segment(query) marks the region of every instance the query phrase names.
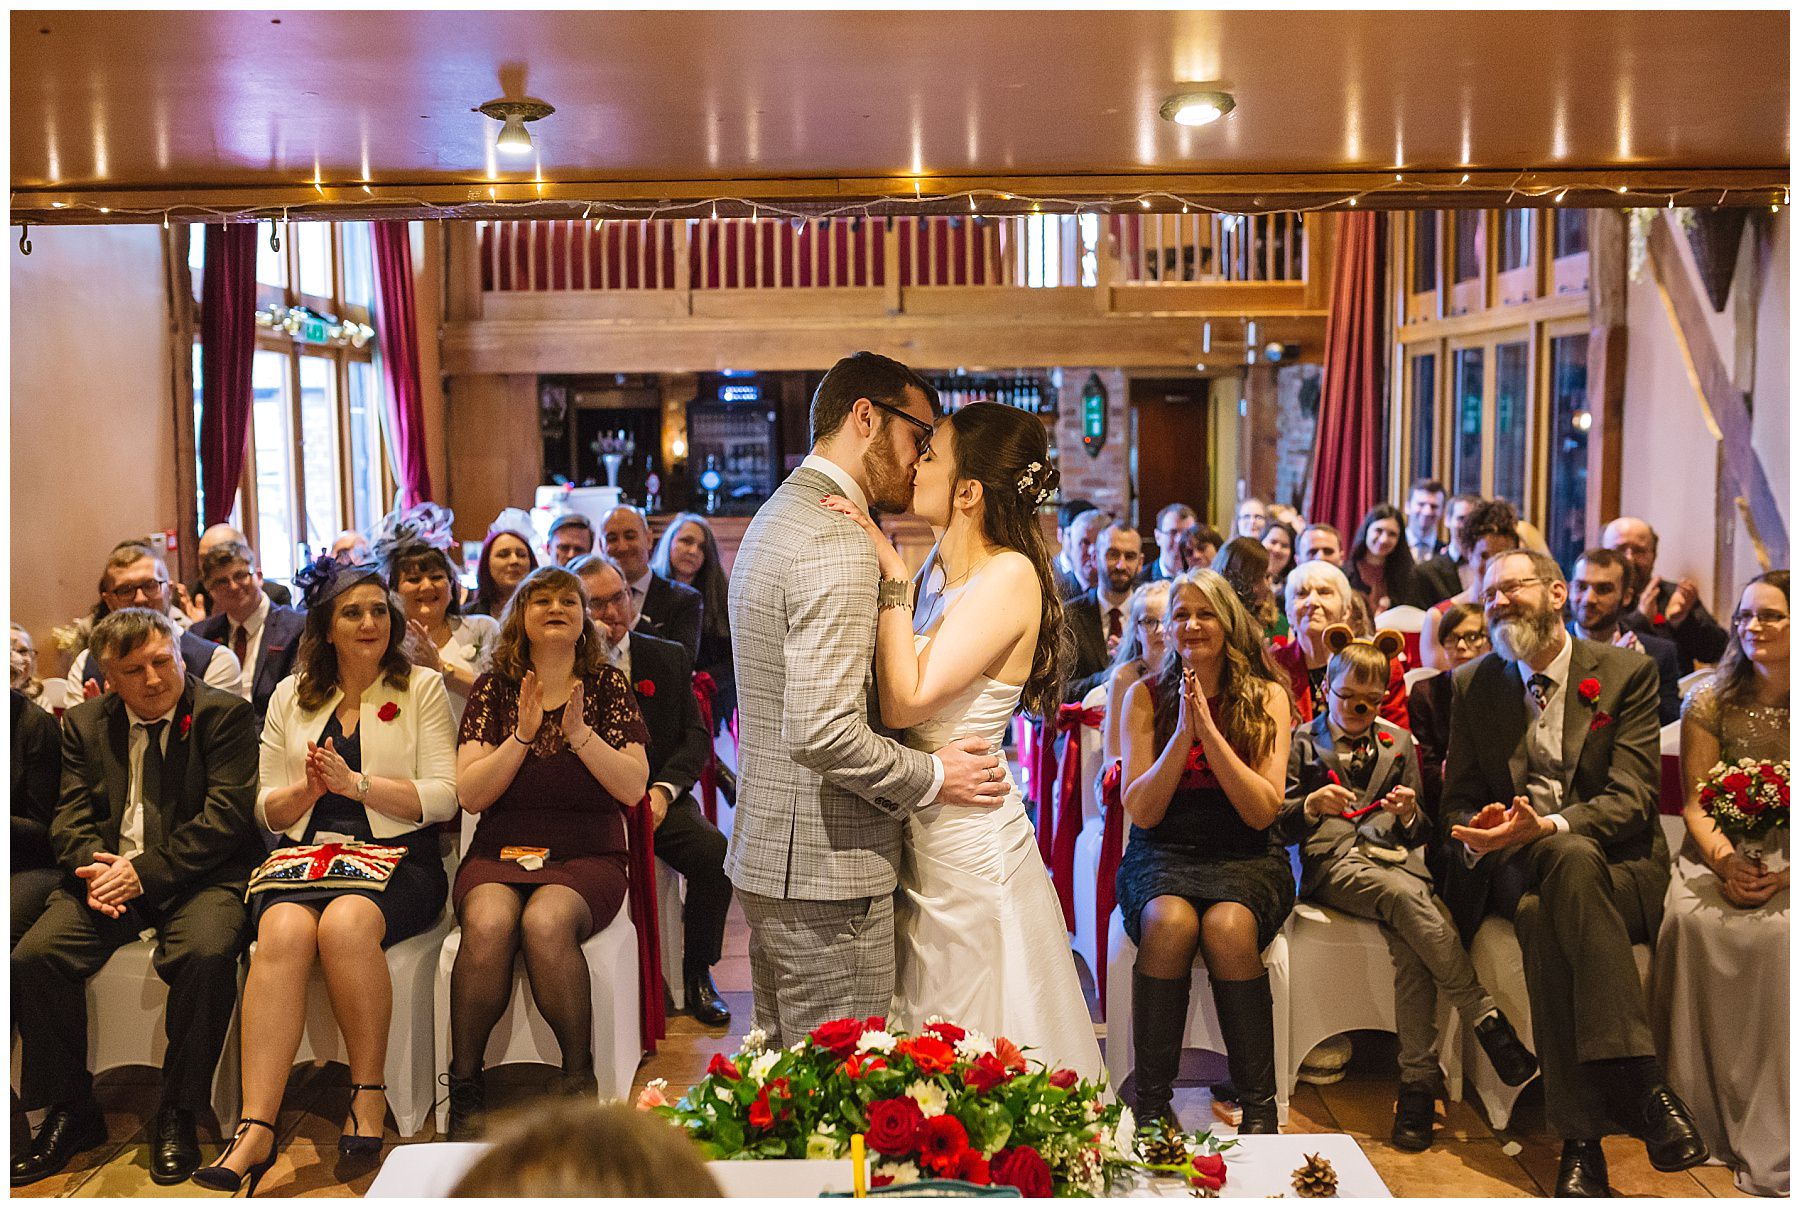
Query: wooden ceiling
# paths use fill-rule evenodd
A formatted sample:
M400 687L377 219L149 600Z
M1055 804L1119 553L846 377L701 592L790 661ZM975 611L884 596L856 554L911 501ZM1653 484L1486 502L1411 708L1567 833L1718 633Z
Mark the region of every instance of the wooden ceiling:
M172 205L292 205L332 211L515 199L752 197L800 202L980 187L1044 196L1129 196L1148 190L1211 195L1403 204L1470 174L1464 202L1537 199L1568 185L1589 203L1609 189L1760 187L1759 204L1785 183L1789 156L1788 13L1780 11L1334 12L383 12L261 11L12 12L12 184L15 219L69 221L155 215ZM470 109L500 96L543 98L557 111L531 127L537 151L522 169L494 159L495 123ZM1202 83L1232 92L1238 108L1213 126L1182 129L1156 116L1165 96Z

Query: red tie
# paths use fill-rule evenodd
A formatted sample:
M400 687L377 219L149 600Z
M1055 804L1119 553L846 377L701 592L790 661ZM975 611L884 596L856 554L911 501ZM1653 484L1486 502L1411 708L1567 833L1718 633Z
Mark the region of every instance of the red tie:
M1116 642L1122 638L1122 610L1116 606L1108 611L1107 634L1107 641Z
M231 648L241 667L245 661L247 646L247 629L241 625L234 625Z

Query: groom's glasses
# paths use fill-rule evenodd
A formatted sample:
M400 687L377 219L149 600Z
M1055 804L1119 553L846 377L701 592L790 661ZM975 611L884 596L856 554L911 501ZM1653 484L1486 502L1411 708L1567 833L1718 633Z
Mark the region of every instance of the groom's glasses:
M924 457L929 450L934 431L933 426L896 407L870 398L871 405L898 417L921 431L921 435L915 437L917 452L920 457Z

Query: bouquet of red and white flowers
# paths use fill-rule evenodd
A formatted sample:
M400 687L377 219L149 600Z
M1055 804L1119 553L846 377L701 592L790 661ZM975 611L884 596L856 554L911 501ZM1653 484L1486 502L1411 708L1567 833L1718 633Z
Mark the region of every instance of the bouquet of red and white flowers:
M1721 831L1736 842L1740 851L1749 859L1761 859L1764 840L1773 830L1788 828L1789 796L1789 766L1787 761L1769 762L1741 759L1734 764L1717 763L1709 771L1699 790L1699 802Z
M915 1037L873 1018L829 1021L786 1050L770 1049L761 1030L752 1030L735 1056L715 1055L704 1078L676 1103L670 1101L660 1080L647 1086L637 1103L682 1127L710 1159L838 1159L849 1155L851 1135L862 1134L871 1153L871 1184L876 1187L939 1179L1015 1187L1025 1196L1105 1194L1109 1181L1133 1168L1185 1177L1200 1191L1216 1191L1226 1178L1219 1151L1233 1143L1202 1134L1163 1133L1139 1139L1130 1111L1072 1070L1046 1068L1004 1037L991 1040L949 1022L934 1019Z

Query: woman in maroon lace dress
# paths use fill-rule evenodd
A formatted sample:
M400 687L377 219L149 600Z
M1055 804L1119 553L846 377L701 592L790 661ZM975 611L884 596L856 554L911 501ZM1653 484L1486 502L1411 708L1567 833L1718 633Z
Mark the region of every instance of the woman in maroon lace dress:
M602 640L588 618L580 580L560 567L543 567L526 577L507 604L490 673L476 681L462 722L457 759L460 804L480 819L452 891L462 933L451 984L450 1138L470 1139L483 1104L481 1067L488 1040L510 997L515 954L522 948L535 1002L558 1039L567 1091L594 1093L590 982L580 944L615 919L627 887L626 809L641 800L646 788L648 734L628 682L607 660Z

